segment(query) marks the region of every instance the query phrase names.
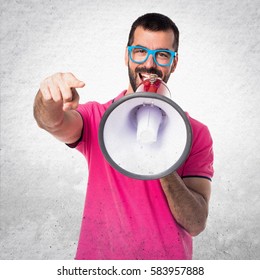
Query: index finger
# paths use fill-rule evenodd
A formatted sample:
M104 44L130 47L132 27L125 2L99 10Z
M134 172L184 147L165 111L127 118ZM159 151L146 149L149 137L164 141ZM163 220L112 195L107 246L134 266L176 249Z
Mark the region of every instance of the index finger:
M63 79L66 83L68 87L73 88L81 88L85 86L85 83L82 81L78 79L71 73L64 73L63 75Z

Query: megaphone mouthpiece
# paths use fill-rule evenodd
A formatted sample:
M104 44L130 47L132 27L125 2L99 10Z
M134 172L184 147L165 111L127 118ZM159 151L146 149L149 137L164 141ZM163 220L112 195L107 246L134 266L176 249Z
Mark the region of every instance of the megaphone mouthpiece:
M157 77L159 76L155 74L150 74L149 78L144 79L137 88L136 91L137 92L147 92L154 93L171 98L171 94L168 88L161 78Z

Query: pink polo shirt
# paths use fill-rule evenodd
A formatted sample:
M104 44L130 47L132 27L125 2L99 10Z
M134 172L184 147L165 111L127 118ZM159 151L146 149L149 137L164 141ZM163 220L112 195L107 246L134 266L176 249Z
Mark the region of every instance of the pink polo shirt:
M112 100L103 105L96 102L90 102L79 106L78 110L82 116L84 124L82 137L76 147L87 159L89 172L86 198L76 259L107 259L119 259L123 260L128 259L192 259L192 238L176 221L172 215L159 180L139 180L127 177L111 167L105 159L98 144L98 132L100 120L108 107L112 104ZM213 175L213 163L212 140L209 132L206 126L188 116L192 127L193 135L193 142L189 158L178 171L179 176L202 176L210 179ZM125 94L124 90L115 100L120 98Z

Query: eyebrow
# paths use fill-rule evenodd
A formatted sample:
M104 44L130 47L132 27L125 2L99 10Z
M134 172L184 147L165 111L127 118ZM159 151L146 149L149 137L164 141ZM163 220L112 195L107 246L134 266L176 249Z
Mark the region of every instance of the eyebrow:
M173 51L167 48L159 48L154 50L164 50ZM150 49L144 46L140 45L134 45L137 47L142 47L150 50Z

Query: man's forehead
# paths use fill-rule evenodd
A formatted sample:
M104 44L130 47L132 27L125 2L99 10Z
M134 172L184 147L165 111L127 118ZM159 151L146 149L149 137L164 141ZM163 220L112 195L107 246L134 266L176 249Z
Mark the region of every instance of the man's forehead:
M136 45L141 45L146 47L150 47L146 44L151 44L155 46L157 47L155 48L173 48L174 40L174 34L172 30L170 29L163 31L153 31L148 29L144 29L144 28L140 26L141 27L137 27L134 33L133 40L133 44Z

